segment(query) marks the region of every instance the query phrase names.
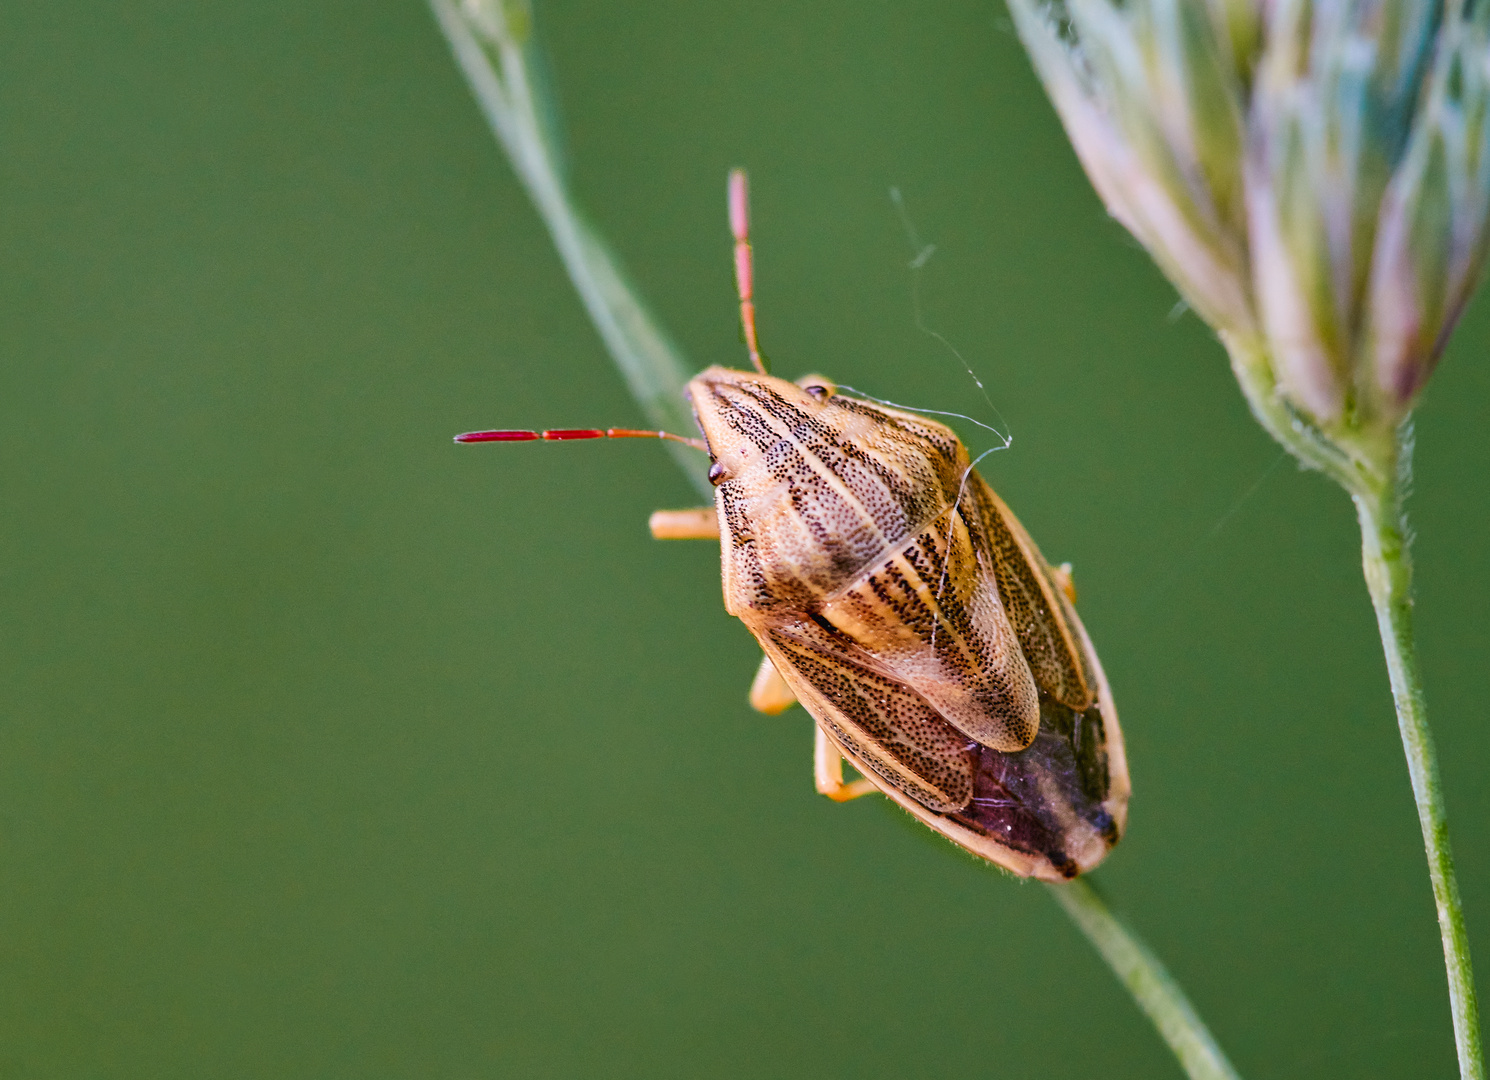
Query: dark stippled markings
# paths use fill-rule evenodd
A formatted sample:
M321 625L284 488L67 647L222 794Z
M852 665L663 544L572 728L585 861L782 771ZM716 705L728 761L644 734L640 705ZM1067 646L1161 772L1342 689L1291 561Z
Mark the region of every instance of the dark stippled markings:
M969 463L966 451L949 429L933 422L929 425L916 418L893 414L875 406L852 398L838 397L832 400L837 409L872 422L877 426L876 436L868 440L872 445L884 440L898 443L923 461L923 468L918 470L915 489L926 493L921 504L934 503L941 509L953 501ZM865 448L845 444L844 451L864 461L878 472L884 468ZM909 491L906 496L914 499L914 491Z
M1045 561L1026 535L1022 546L995 497L981 477L970 476L966 500L979 516L1004 606L1037 681L1042 687L1071 708L1082 710L1094 704L1096 682L1072 630L1073 616L1069 605L1049 575Z
M789 437L816 460L822 472L839 480L874 521L887 546L894 545L947 505L945 484L935 482L943 479L917 460L924 450L910 438L893 438L900 433L895 422L883 414L871 414L850 399L834 398L821 410L829 417L838 412L854 412L880 422L879 439L900 442L904 445L894 448L896 461L910 471L910 476L899 475L879 458L842 439L837 431L767 389L754 394L768 414L783 424Z
M898 552L896 560L913 592L906 596L906 603L916 605L926 612L927 621L937 625L933 640L933 653L952 669L966 676L975 677L980 657L973 643L976 633L971 623L959 583L974 580L968 564L975 561L965 522L954 510L944 515L947 525L939 519Z
M999 849L1037 861L1005 864L1017 872L1068 878L1095 864L1118 837L1129 786L1119 743L1110 757L1107 739L1121 737L1114 717L1095 701L1099 677L1073 611L1032 541L970 466L963 446L945 426L838 396L825 401L771 378L711 368L691 389L711 451L726 459L717 498L724 530L726 604L755 634L801 701L862 772L914 803L923 821L997 863Z
M835 583L854 574L883 548L886 539L859 502L840 486L840 482L827 474L802 453L798 444L784 438L766 452L766 466L771 476L786 486L798 523L807 530L823 563L812 573L812 585L821 592L833 588Z
M847 494L857 508L873 520L885 546L893 546L940 513L949 505L961 472L955 455L930 454L921 433L905 431L899 420L854 400L835 396L820 408L820 417L814 417L767 386L740 386L779 427L781 434L813 461L813 469ZM843 439L840 431L827 420L842 420L839 413L849 413L875 422L870 444L878 443L878 455ZM895 461L905 471L904 475L886 465L885 458Z
M939 709L947 720L971 737L1002 750L1017 750L1033 740L1039 717L1036 686L1014 639L988 574L981 571L974 535L959 510L953 508L828 601L823 608L833 623L875 656L886 671L907 682Z
M826 484L860 515L864 523L859 526L866 535L874 535L878 546L872 557L902 539L913 525L922 500L917 497L913 484L899 477L877 461L841 442L833 428L766 389L753 394L766 413L780 424L784 437L800 456L801 465ZM840 520L830 507L819 513L825 524L835 524ZM834 400L822 410L829 415L839 407ZM805 509L813 509L810 497L802 500Z
M1011 628L995 591L976 597L969 590L990 584L977 552L986 547L981 517L958 512L970 476L964 449L944 428L931 439L932 428L841 398L810 410L791 402L769 386L743 381L710 388L719 417L763 451L761 465L790 500L789 516L758 503L736 506L732 495L723 499L730 528L750 528L763 547L737 568L753 587L751 607L763 612L821 609L873 656L891 659L889 674L906 679L965 734L1005 751L1029 744L1038 723L1036 688L1025 659L1010 643ZM865 448L841 436L845 418L874 421L861 435ZM857 473L857 482L848 483L844 472ZM898 476L885 461L903 469Z
M808 621L779 627L770 632L770 640L811 687L835 708L824 718L836 736L889 783L932 810L951 813L968 805L972 790L975 745L942 718L934 708L910 688L867 667L851 643L842 642L833 627Z
M763 597L770 595L771 581L762 565L751 526L749 501L736 494L733 486L726 481L718 486L718 498L723 507L723 535L728 538L732 550L728 565L733 576L742 583L747 583L752 596ZM726 605L730 599L726 595Z
M839 743L873 772L929 809L1014 851L1047 859L1063 876L1075 876L1078 868L1063 847L1074 822L1082 822L1102 837L1108 848L1117 841L1116 825L1103 805L1110 787L1105 728L1098 708L1079 713L1042 694L1040 732L1023 751L1003 752L970 741L914 691L865 667L832 627L801 623L773 630L770 640L813 688L836 707L822 719Z
M758 506L748 498L733 499L733 489L740 486L727 479L719 486L725 493L728 525L746 530L767 549L773 572L748 575L756 586L752 606L764 611L811 603L883 551L886 541L877 520L842 481L820 462L802 453L799 434L816 423L797 410L790 410L795 426L770 411L754 407L764 398L785 405L776 394L759 391L748 393L749 402L739 402L715 388L713 393L720 418L754 445L768 474L789 494L790 518L783 520L779 508ZM800 533L804 528L812 543L804 544ZM732 387L740 395L756 388Z

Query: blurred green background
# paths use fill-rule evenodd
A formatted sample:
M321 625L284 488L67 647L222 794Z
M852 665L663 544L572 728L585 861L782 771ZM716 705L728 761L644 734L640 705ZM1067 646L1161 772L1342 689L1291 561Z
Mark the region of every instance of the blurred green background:
M646 514L695 499L661 447L645 443L463 448L449 437L470 427L636 425L641 420L420 2L84 3L0 7L0 1053L0 1078L1179 1076L1166 1050L1044 890L977 866L873 798L838 807L812 793L808 718L755 716L744 700L759 650L721 608L716 549L648 540ZM993 418L956 360L914 325L907 239L886 193L895 184L935 254L920 280L927 320L978 370L1015 440L983 469L1053 559L1070 559L1124 719L1135 787L1130 833L1095 880L1170 965L1247 1078L1451 1076L1453 1063L1444 978L1424 862L1346 497L1288 464L1247 415L1219 348L1092 196L997 2L631 5L555 0L537 10L566 119L576 192L693 363L740 363L722 185L732 163L752 169L762 340L783 375L817 370L882 397ZM1420 410L1416 523L1421 646L1473 940L1490 965L1490 744L1482 685L1490 643L1488 305L1472 308Z

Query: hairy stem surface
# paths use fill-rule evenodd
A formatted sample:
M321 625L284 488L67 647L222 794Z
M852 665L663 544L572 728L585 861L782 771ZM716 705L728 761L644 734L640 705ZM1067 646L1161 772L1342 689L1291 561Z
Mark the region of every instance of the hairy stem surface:
M1391 437L1343 430L1325 434L1286 404L1277 391L1271 363L1259 344L1224 337L1238 381L1258 422L1305 466L1317 469L1343 486L1355 501L1363 539L1363 569L1382 641L1401 736L1423 838L1446 963L1453 1028L1462 1080L1486 1080L1469 945L1449 842L1447 815L1417 660L1411 620L1411 563L1402 500L1411 470L1411 429L1406 423Z
M1445 959L1455 1041L1462 1080L1484 1080L1485 1073L1477 1003L1469 946L1450 845L1446 809L1417 660L1411 617L1411 566L1405 519L1400 503L1401 482L1393 481L1354 496L1362 532L1364 573L1375 611L1386 659L1405 756L1422 833ZM1403 438L1401 474L1405 477L1410 446Z

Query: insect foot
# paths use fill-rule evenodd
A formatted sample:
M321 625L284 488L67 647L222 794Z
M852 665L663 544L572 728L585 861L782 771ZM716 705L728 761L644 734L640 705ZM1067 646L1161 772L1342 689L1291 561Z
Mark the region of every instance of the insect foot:
M745 177L738 170L730 176L729 205L741 323L753 372L709 367L686 386L703 440L666 432L618 428L478 431L456 436L464 443L650 438L685 444L710 454L714 507L654 513L649 527L659 539L711 539L720 543L725 609L744 623L766 653L749 698L758 710L773 714L800 702L817 724L814 770L818 792L840 802L878 789L944 838L1018 875L1062 882L1094 868L1123 835L1131 789L1121 731L1105 675L1078 615L1069 566L1051 567L1012 512L974 470L965 447L947 426L906 411L846 395L819 374L793 383L768 375L756 333ZM843 782L845 759L864 779Z
M751 698L771 707L794 696L818 722L817 788L839 801L876 788L952 842L1021 876L1065 881L1096 866L1123 834L1130 786L1121 732L1102 667L1069 598L1069 573L1050 567L1014 515L971 467L966 450L949 427L907 412L762 374L715 367L692 379L687 390L709 451L720 468L715 491L725 605L755 636L788 695L774 691L770 676L760 675ZM840 756L864 775L865 782L843 785Z

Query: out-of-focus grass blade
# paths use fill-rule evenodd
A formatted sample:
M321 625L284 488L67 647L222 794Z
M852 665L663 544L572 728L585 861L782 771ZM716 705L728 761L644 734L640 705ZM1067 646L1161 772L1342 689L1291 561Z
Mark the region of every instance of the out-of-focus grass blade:
M538 67L528 8L511 0L430 0L431 8L480 107L544 221L582 302L635 399L654 426L689 436L696 425L682 394L691 368L640 299L615 255L576 207L564 183L562 147L558 145L556 110L543 80L534 77ZM712 499L712 488L707 479L707 460L695 451L669 443L668 449L699 491Z

